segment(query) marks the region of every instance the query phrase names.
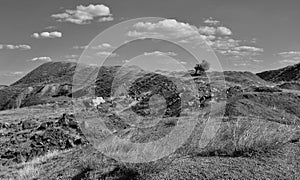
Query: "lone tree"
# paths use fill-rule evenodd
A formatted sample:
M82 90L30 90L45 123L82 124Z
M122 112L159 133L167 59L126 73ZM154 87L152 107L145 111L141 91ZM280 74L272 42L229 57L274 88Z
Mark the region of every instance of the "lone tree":
M200 75L204 73L205 71L209 70L210 66L210 64L205 60L201 60L203 61L199 64L196 64L195 68L194 66L195 71L194 75Z

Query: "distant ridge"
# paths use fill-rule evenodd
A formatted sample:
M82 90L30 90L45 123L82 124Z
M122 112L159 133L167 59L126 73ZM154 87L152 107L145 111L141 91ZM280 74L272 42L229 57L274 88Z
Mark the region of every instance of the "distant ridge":
M297 64L285 67L280 69L267 71L262 72L257 74L259 77L267 81L276 82L285 82L300 81L300 63Z
M24 107L41 104L69 101L73 97L79 97L97 93L94 95L105 97L110 96L112 86L114 87L118 87L122 85L129 86L131 80L142 76L148 72L137 66L105 66L99 67L82 64L78 65L77 63L59 61L61 62L48 62L41 65L11 85L0 89L0 110ZM261 86L272 85L251 72L243 72L227 71L225 72L209 72L209 76L214 80L210 83L214 83L217 86L224 81L223 74L225 77L226 85L227 87L238 86L245 88L252 86ZM190 71L184 72L179 72L157 71L156 73L178 78L192 78L197 84L206 82L207 78L206 76L189 77ZM86 77L95 76L95 82L88 83ZM118 91L123 92L122 88L116 90ZM84 82L81 88L81 82ZM80 72L75 74L76 71Z
M11 86L22 85L27 85L41 83L67 83L72 81L73 75L75 71L77 63L60 61L61 62L48 62L41 65L16 82L11 85Z

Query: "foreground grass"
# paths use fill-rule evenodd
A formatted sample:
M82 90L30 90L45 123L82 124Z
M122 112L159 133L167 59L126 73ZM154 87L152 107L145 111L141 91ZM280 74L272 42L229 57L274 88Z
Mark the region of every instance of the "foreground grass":
M47 154L35 158L30 161L21 163L10 167L0 167L1 174L0 175L0 179L9 179L28 180L39 179L40 173L42 170L42 164L46 163L55 157L56 157L70 151L71 150L67 150L61 151L56 150L49 152Z

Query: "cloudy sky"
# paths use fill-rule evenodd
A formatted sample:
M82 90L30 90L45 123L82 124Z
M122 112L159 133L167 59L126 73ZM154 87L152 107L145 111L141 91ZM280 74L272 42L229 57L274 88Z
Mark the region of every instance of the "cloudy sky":
M0 5L0 84L10 84L25 74L43 63L53 61L77 61L84 50L90 49L89 53L95 52L98 57L110 55L122 63L126 62L135 57L126 50L130 46L123 45L123 49L116 50L117 46L139 37L151 37L159 39L169 40L176 43L180 46L190 45L191 49L197 49L199 38L210 46L224 70L246 70L254 72L286 66L300 61L300 38L299 34L300 24L300 0L253 0L249 1L243 0L157 0L55 0L48 1L34 0L1 0ZM146 57L163 57L167 60L171 57L176 59L183 65L187 64L188 54L177 49L178 47L167 45L166 42L152 43L152 48L146 49L148 42L136 42L131 46L144 48L133 48L144 56L140 59L148 60ZM143 17L161 17L166 19L157 19L152 21L140 20L135 20L106 37L106 39L89 44L99 33L114 25L127 20ZM199 55L206 59L215 58L204 52L201 44ZM82 55L81 61L88 61L88 54ZM159 63L152 60L152 64ZM164 64L168 64L168 60Z

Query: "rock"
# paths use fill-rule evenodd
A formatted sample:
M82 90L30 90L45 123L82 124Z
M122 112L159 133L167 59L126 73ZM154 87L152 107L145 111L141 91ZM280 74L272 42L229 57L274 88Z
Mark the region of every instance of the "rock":
M6 122L7 123L1 123L0 126L1 128L5 128L6 129L10 127L10 124Z
M37 130L43 130L47 129L48 125L47 122L42 122L44 123L41 123L39 127L38 126Z
M69 120L68 126L71 128L75 129L79 129L79 126L77 122L73 120L71 120L70 122Z
M67 126L69 124L69 120L66 118L66 114L62 114L64 115L59 119L57 123L60 125L65 126Z
M31 129L37 127L38 123L34 120L26 120L22 123L22 127L23 131L25 129Z
M234 86L229 88L226 90L227 99L228 98L229 98L242 94L243 92L242 88L239 86Z
M66 142L66 148L69 149L67 148L71 148L75 147L75 146L72 140L70 139L69 138Z

